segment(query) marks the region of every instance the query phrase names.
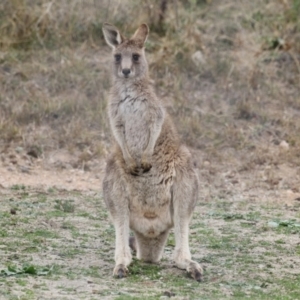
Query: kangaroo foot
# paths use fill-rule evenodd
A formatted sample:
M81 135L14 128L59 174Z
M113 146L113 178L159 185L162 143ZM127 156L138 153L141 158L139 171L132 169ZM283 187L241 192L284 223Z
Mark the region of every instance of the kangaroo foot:
M113 273L113 276L117 278L122 278L126 277L128 273L128 269L122 264L118 264L120 265L115 266Z
M191 277L196 280L196 281L201 282L203 278L203 270L199 264L195 262L190 262L188 267L187 270Z

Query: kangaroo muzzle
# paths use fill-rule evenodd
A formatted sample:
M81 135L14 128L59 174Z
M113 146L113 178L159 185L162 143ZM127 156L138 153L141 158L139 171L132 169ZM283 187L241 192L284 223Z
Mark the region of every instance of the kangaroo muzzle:
M130 69L126 68L122 70L122 74L123 73L126 78L130 73L131 72Z

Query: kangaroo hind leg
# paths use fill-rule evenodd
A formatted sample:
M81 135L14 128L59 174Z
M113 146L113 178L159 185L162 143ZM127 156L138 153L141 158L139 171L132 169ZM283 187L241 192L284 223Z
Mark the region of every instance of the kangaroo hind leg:
M174 259L177 267L181 269L185 269L195 280L200 281L202 280L203 270L199 264L191 259L191 255L189 247L189 224L191 216L195 206L198 194L198 180L197 176L192 169L181 172L178 172L178 175L174 183L173 190L174 219L174 224L175 240L176 244L174 254Z
M104 200L112 218L115 229L115 267L113 272L113 276L121 278L127 275L128 271L127 266L131 263L132 257L128 242L129 234L130 231L129 226L129 219L128 196L126 192L126 185L122 178L118 172L117 168L112 164L110 169L107 170L105 178L103 182L103 188Z

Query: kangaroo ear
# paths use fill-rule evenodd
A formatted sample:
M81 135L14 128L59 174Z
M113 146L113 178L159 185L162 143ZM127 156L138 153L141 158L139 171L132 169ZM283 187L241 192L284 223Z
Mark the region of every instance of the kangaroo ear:
M102 27L102 30L106 41L108 45L114 48L120 44L124 41L124 37L120 34L119 30L114 26L108 23L104 23Z
M141 24L132 37L131 40L133 40L137 41L140 45L142 47L143 47L145 42L146 42L149 32L149 29L147 25L145 24Z

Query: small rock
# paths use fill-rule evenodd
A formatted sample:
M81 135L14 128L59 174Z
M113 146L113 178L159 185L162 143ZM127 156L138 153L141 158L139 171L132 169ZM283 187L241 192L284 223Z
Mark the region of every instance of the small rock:
M266 288L268 285L268 283L264 282L259 286L262 288Z
M33 147L27 151L27 155L28 155L34 158L38 158L39 157L41 153L39 152L41 152L40 149L37 148L37 147Z
M208 161L204 161L203 165L206 167L210 166L210 162Z
M16 209L12 208L11 207L10 212L13 216L14 215L16 214Z
M192 55L192 59L194 63L198 66L203 65L207 62L206 61L203 54L199 49L198 51L197 51Z
M28 173L29 175L30 171L30 168L26 166L20 166L20 168L21 172L26 173Z
M22 153L24 149L21 147L16 147L15 150L17 153Z
M162 296L173 297L176 295L174 292L166 291L162 294L164 295Z
M285 151L289 150L289 145L286 141L282 140L284 141L281 141L279 145L280 149Z
M268 223L268 227L272 227L275 228L279 226L279 223L273 221L269 221Z

